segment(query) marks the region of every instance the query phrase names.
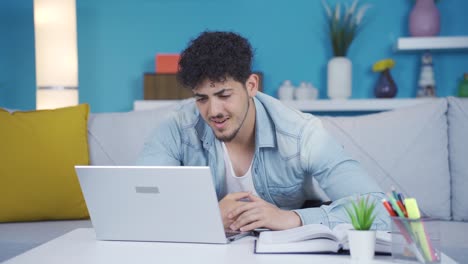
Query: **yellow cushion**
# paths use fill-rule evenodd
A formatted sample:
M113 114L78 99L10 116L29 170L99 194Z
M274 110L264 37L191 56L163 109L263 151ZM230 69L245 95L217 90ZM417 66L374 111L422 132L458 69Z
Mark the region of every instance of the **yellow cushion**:
M0 108L0 222L75 219L88 218L88 213L73 165L89 165L87 134L87 124L89 109L89 105L83 104L78 106L57 109L10 113Z

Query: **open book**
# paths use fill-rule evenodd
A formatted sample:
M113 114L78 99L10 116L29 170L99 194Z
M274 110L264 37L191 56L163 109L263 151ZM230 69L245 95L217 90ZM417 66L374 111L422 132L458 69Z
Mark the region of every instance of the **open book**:
M353 229L352 224L339 224L332 230L327 226L319 224L310 224L299 227L281 231L265 231L261 232L255 246L255 253L336 253L349 250L349 246L347 238L347 230ZM376 244L375 249L376 253L387 254L391 253L391 233L384 231L377 231L376 236Z

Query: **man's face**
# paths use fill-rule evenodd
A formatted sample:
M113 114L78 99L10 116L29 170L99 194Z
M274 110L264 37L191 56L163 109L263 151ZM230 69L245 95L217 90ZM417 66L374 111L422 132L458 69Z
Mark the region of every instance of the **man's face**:
M257 89L251 89L252 83L248 80L246 84L241 83L236 81L231 78L227 78L225 82L213 82L208 79L192 90L195 96L197 106L201 115L206 122L212 129L217 139L225 142L229 142L234 139L242 128L249 112L249 108L254 107L251 97L255 95Z

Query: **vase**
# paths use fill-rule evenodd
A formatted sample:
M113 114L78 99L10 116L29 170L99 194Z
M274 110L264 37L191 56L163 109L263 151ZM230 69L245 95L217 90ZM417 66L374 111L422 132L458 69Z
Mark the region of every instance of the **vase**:
M348 230L348 238L351 258L354 263L371 263L374 257L375 246L376 236L376 230Z
M317 99L318 94L318 90L316 88L315 89L311 83L301 82L301 84L295 89L294 96L295 100L312 100Z
M294 98L294 93L295 89L290 80L285 80L279 88L278 91L278 96L280 100L293 100Z
M374 89L374 93L376 98L392 98L396 96L397 92L397 87L388 69L387 69L380 73L380 75L378 81Z
M328 62L327 71L327 94L330 99L347 99L351 96L352 86L352 63L348 58L344 57L334 57Z
M416 0L416 3L413 8L410 14L409 21L409 29L411 36L417 37L430 36L434 36L439 34L440 28L440 15L438 10L433 0Z

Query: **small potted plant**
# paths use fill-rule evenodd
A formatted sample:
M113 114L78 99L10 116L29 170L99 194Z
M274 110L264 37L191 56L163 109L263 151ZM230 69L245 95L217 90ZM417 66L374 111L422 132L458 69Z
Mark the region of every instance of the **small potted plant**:
M370 230L375 218L374 210L376 206L376 201L370 202L368 196L365 198L357 198L355 202L353 199L351 202L351 206L345 207L354 229L348 231L348 236L351 258L356 261L360 262L364 262L372 260L374 256L376 234L376 230Z

